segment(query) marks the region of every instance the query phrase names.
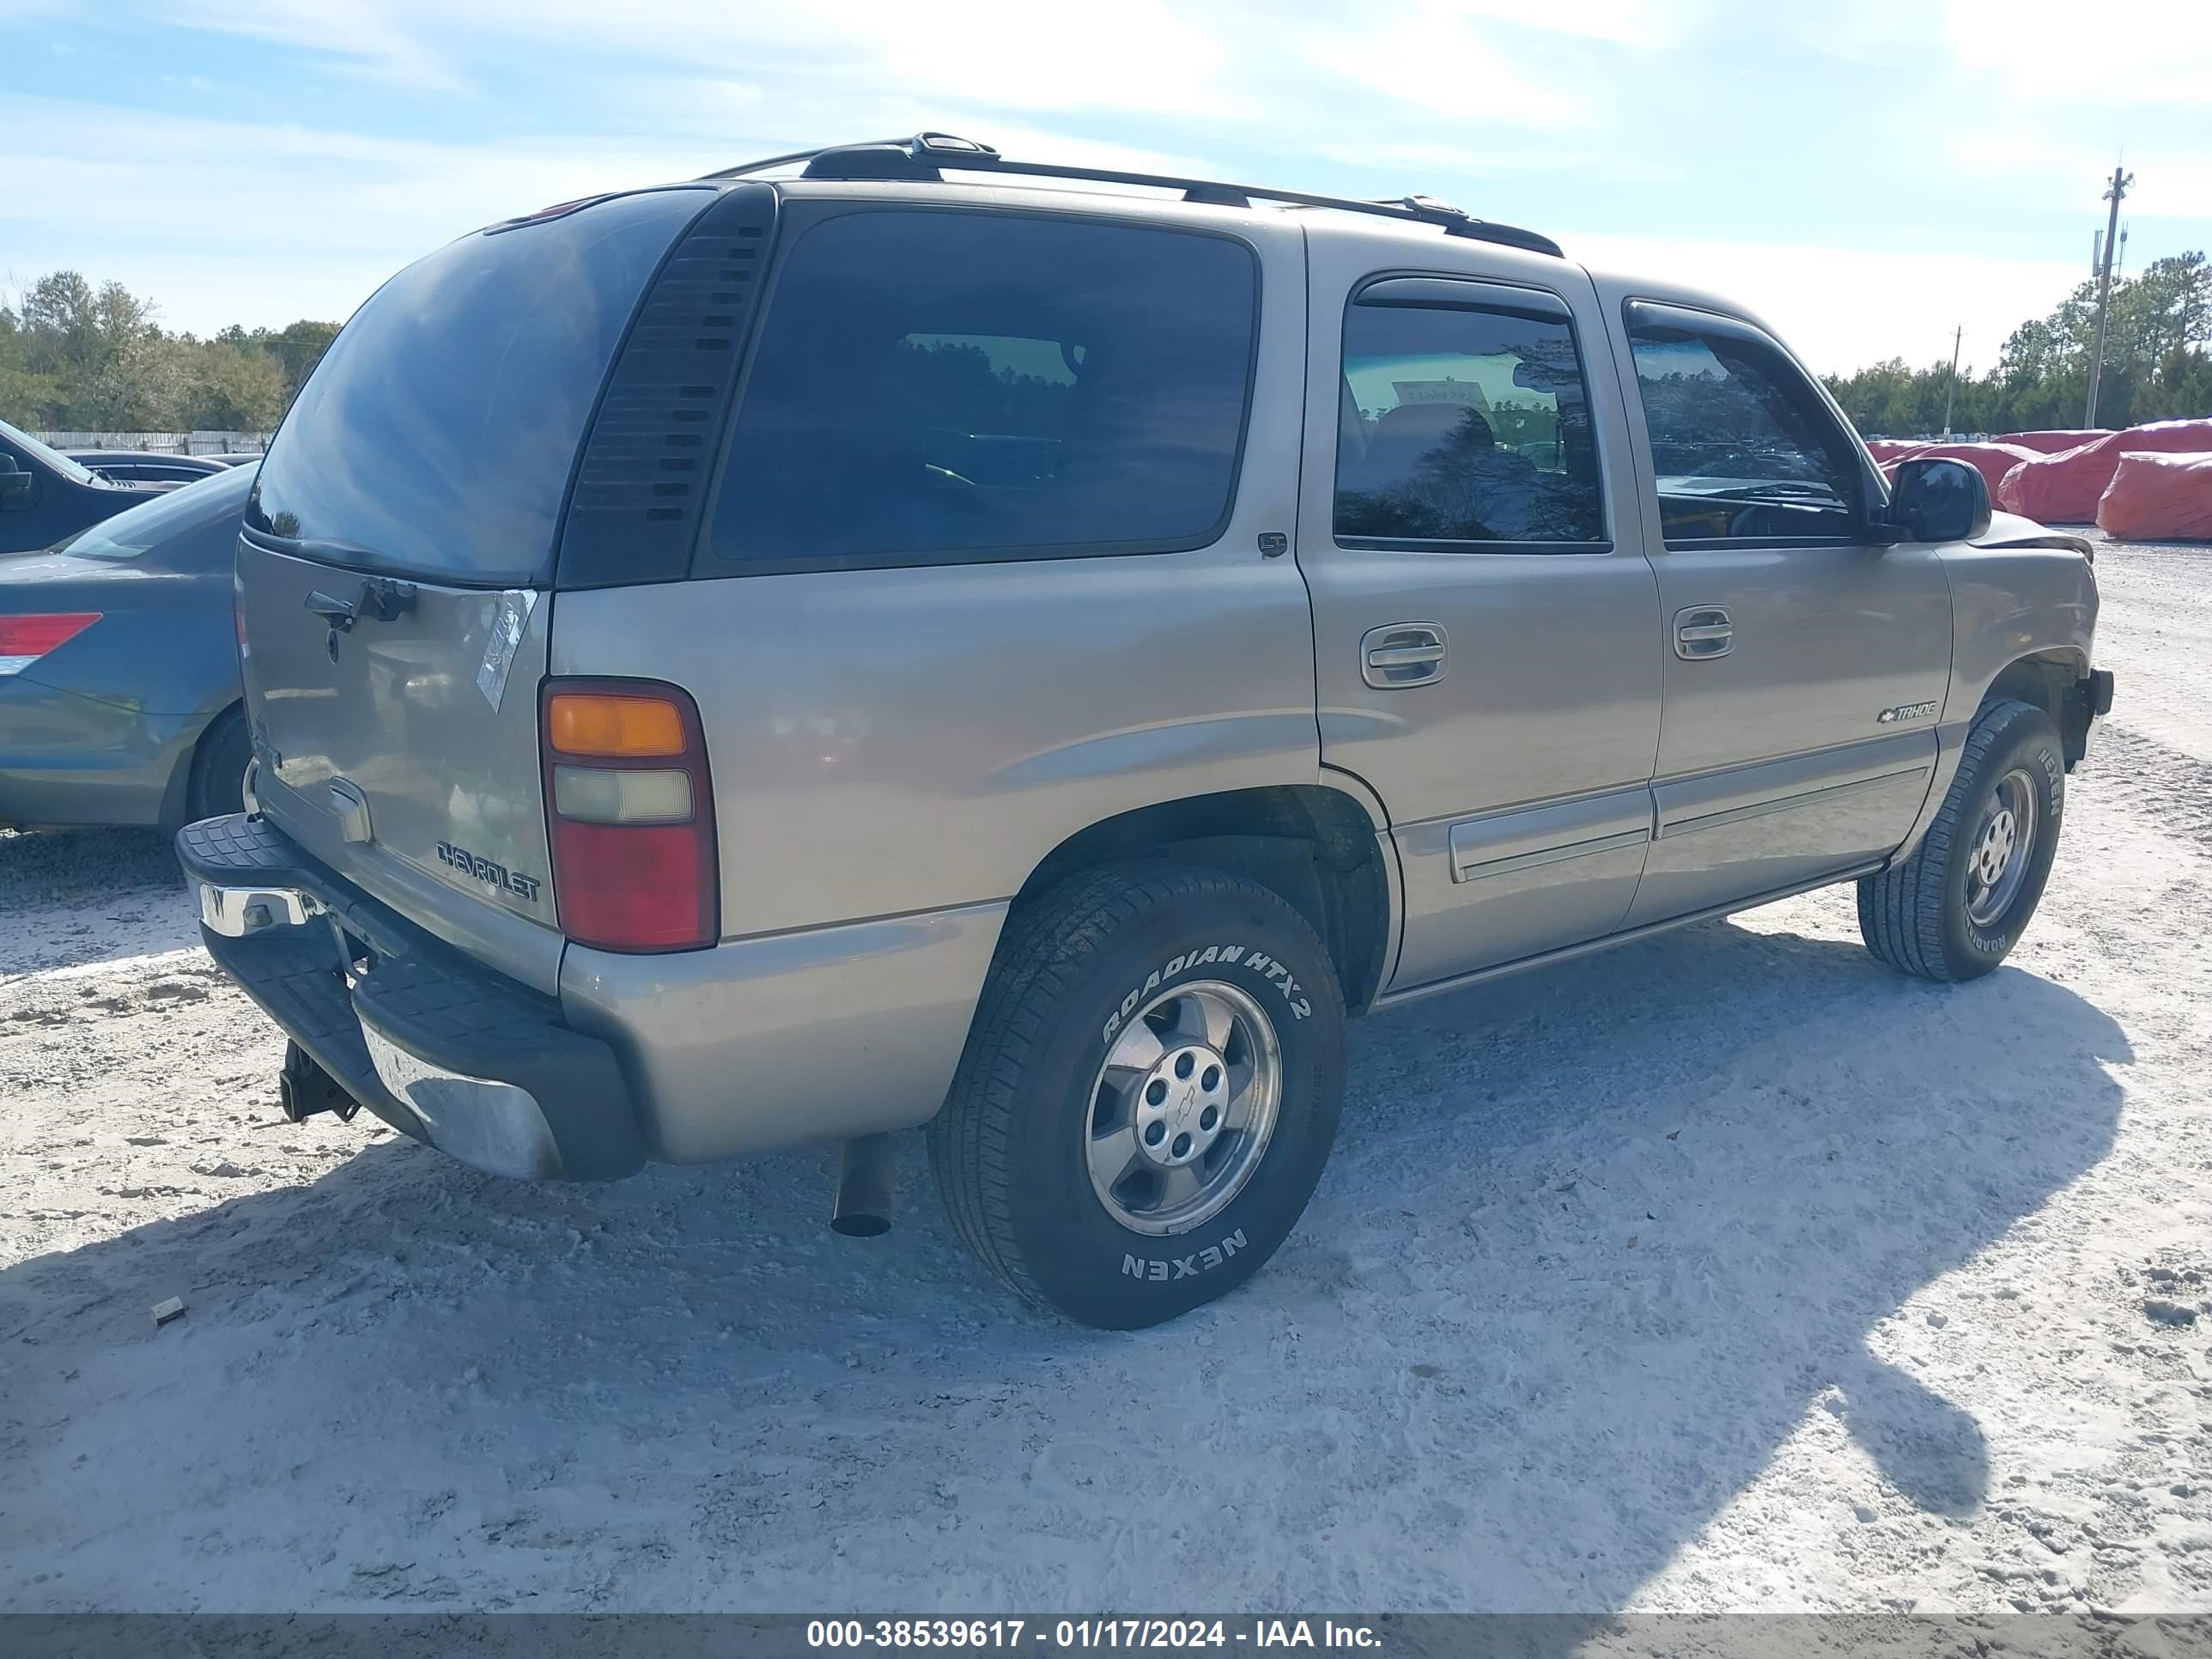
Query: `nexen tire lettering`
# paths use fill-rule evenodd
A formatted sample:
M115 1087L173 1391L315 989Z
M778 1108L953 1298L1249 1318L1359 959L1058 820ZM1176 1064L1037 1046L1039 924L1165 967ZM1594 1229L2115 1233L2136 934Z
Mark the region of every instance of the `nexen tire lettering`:
M1209 1246L1190 1255L1165 1260L1140 1258L1130 1254L1124 1254L1121 1271L1123 1275L1151 1282L1166 1282L1214 1270L1249 1244L1241 1227L1224 1237L1218 1247Z
M1301 1020L1310 1017L1311 1006L1303 994L1304 989L1284 965L1264 952L1249 954L1242 945L1213 945L1176 957L1149 975L1142 985L1128 993L1103 1024L1101 1040L1110 1042L1123 1024L1151 994L1179 975L1206 965L1243 963L1247 969L1258 971L1283 994L1291 1016Z

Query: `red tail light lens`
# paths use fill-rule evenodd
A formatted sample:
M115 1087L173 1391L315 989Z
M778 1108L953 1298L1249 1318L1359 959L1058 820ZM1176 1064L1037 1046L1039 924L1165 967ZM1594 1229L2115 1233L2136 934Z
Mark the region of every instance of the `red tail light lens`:
M675 687L649 681L556 679L546 681L541 697L541 761L558 913L563 933L580 944L613 951L646 952L702 948L714 943L719 933L718 878L712 793L701 721L692 698Z
M49 614L0 616L0 676L17 674L98 621L101 613L56 613Z

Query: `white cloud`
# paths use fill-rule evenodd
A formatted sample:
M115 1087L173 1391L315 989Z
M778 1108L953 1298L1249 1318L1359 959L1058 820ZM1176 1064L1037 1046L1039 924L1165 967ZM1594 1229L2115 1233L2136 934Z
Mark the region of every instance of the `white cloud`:
M408 24L429 21L405 17L404 7L380 4L377 0L168 0L161 15L163 22L280 44L333 58L367 77L427 91L460 92L469 88L469 79L427 40L435 29L410 28Z
M2212 6L2201 0L2132 0L2114 9L2084 6L2076 0L1950 0L1942 18L1944 37L1960 64L1970 72L1990 76L2001 94L2058 99L2069 106L2085 100L2131 107L2168 103L2203 107L2212 101Z
M1449 118L1455 126L1494 132L1503 122L1525 125L1588 125L1590 94L1597 88L1578 77L1540 70L1474 5L1414 3L1339 12L1328 18L1287 21L1273 30L1273 45L1291 56L1315 82L1341 88L1346 82L1389 100L1401 123L1411 112ZM1365 135L1365 125L1345 122L1337 130Z
M1230 41L1163 0L1119 0L1109 22L1091 11L1011 0L963 0L955 26L941 9L902 0L843 0L836 6L740 4L721 0L659 0L647 10L598 0L195 0L162 11L165 22L273 41L349 64L359 73L426 90L468 91L472 79L461 66L469 51L489 43L527 43L600 62L775 64L783 76L866 97L908 88L953 101L983 100L1012 109L1154 112L1207 111L1224 118L1252 113L1237 104Z
M1531 6L1527 0L1415 0L1409 5L1401 3L1398 9L1409 24L1421 27L1453 26L1463 21L1508 25L1519 29L1574 36L1644 50L1671 46L1705 27L1721 9L1719 0L1584 0L1547 9Z

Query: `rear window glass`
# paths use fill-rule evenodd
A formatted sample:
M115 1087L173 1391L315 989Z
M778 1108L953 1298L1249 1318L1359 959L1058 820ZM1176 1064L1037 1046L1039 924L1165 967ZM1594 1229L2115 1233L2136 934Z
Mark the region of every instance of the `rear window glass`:
M679 232L710 198L707 190L673 189L618 197L566 215L462 238L395 276L349 321L316 369L271 446L247 521L254 530L305 544L310 556L345 565L495 586L531 583L545 573L574 458L612 356L645 285Z
M1211 235L1018 215L890 210L848 214L821 223L799 240L781 271L743 398L712 525L713 552L752 569L1008 558L1196 547L1218 536L1228 517L1245 416L1257 305L1257 262L1244 244Z
M131 560L180 535L228 518L233 526L232 542L254 478L255 466L246 465L213 474L104 520L60 543L56 549L78 556L118 560Z

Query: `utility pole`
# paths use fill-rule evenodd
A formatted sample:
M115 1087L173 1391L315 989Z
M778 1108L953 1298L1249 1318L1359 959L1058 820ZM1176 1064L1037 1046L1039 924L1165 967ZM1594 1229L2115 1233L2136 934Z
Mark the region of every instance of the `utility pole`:
M2116 165L2110 187L2103 198L2112 204L2102 248L2102 264L2092 359L2089 368L2087 412L2084 425L2090 429L2096 427L2100 383L2106 343L2108 309L2118 240L2118 220L2121 201L2134 179Z
M1951 366L1949 383L1947 388L1946 407L1942 437L1948 441L1952 434L1952 420L1954 394L1958 384L1960 349L1963 336L1963 325L1954 329L1954 348Z

